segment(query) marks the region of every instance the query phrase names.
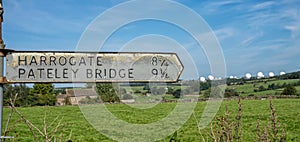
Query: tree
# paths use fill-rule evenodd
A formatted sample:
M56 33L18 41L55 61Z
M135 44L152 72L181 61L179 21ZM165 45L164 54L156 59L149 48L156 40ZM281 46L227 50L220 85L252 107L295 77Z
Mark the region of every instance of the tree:
M206 82L200 82L200 91L204 90L208 90L211 86L211 81L210 80Z
M116 92L112 84L113 83L97 83L96 86L96 91L100 97L103 102L107 102L111 103L120 102L120 99L116 93Z
M181 89L178 89L173 92L173 96L176 98L180 98L182 94L181 93Z
M272 90L277 89L274 87L276 87L274 83L268 85L268 90Z
M229 88L225 89L224 97L228 98L234 96L239 96L239 93L237 92L233 89L227 89Z
M18 95L16 101L14 105L17 106L29 106L31 102L29 99L29 92L30 88L28 88L25 84L13 85L9 84L5 84L4 87L4 98L3 96L4 101L4 105L8 105L10 101L10 97L12 100L17 93Z
M259 91L265 91L267 89L262 85L260 86L259 87Z
M119 90L119 94L122 95L128 94L127 93L127 92L125 88L120 88Z
M174 88L169 86L168 85L166 94L173 94L174 92Z
M15 96L14 91L15 89L14 88L11 84L4 84L4 90L3 101L4 105L9 105L10 99L11 97L13 100L14 96L13 98L14 94Z
M291 85L289 85L282 91L281 95L297 95L297 91L295 87Z
M33 89L30 90L30 100L32 103L32 105L37 105L39 106L48 105L52 106L55 105L56 101L56 95L54 93L54 87L52 83L36 83L33 85Z

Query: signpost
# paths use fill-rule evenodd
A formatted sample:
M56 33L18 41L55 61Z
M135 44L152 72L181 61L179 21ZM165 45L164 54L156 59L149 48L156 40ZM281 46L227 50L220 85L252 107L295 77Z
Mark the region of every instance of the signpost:
M47 52L35 51L23 52L19 51L6 54L6 79L8 83L33 83L37 82L41 83L45 82L62 83L70 82L74 83L83 82L176 82L183 70L183 66L175 53L104 53L80 52Z
M2 136L2 118L3 96L3 84L8 83L77 83L100 82L176 82L180 76L183 70L183 66L178 57L175 53L128 53L106 53L84 52L56 52L52 51L47 52L37 51L15 51L7 49L4 49L5 45L2 39L2 29L3 13L2 0L0 0L0 142L1 142L3 138L12 138ZM4 65L3 62L4 57L6 57L6 76L3 76Z
M120 53L106 53L84 52L58 52L50 51L52 52L32 51L15 51L7 49L4 49L4 44L0 37L0 82L0 134L2 134L1 130L2 126L3 88L3 84L8 83L72 83L105 82L176 82L180 76L183 70L183 66L177 55L174 53L140 53L136 52ZM6 77L3 77L3 58L6 57ZM1 136L0 141L1 142L3 138L12 138L10 137L5 137Z
M2 135L2 120L3 114L2 116L3 110L2 112L3 106L3 93L4 95L3 90L4 90L3 83L0 83L0 110L1 108L0 113L0 142L2 142L2 138L5 138ZM4 42L2 38L2 29L3 15L3 11L2 0L0 0L0 49L4 49L4 46L5 48ZM2 55L0 55L0 80L3 80L3 60L4 56Z

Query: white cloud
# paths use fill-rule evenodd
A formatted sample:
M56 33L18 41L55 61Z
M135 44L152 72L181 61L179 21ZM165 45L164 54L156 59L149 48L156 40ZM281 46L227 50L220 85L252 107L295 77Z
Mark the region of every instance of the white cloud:
M276 3L277 2L272 1L268 1L266 2L260 3L252 6L250 10L249 11L263 10L264 9L268 8Z
M300 28L294 25L292 26L285 26L284 28L291 31L293 33L297 32L299 29Z
M228 0L226 1L219 1L215 2L209 1L209 2L204 4L204 11L206 11L206 13L217 12L219 12L219 9L223 6L228 5L241 3L240 1L236 0ZM222 10L224 10L223 8Z
M300 32L300 10L292 9L294 10L289 10L285 12L286 17L290 17L291 18L291 22L287 23L284 27L285 29L290 31L291 33L291 39L295 39L299 36Z
M227 38L229 38L235 35L236 33L234 29L232 28L227 27L219 29L218 29L214 31L215 34L219 40L223 40Z
M250 45L262 36L263 36L263 32L261 30L260 32L252 34L253 35L248 34L246 38L247 39L245 39L241 42L241 46L246 47L244 46L249 46Z

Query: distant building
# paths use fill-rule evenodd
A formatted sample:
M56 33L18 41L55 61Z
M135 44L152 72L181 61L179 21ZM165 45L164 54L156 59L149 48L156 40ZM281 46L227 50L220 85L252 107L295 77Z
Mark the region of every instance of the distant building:
M66 105L66 94L61 94L60 92L60 94L56 96L56 104L57 106L61 106Z
M94 89L90 88L86 89L66 89L66 94L60 94L56 97L57 101L56 104L59 106L66 105L67 102L71 104L69 105L78 105L80 101L89 97L89 98L94 99L98 97L98 95L95 91Z

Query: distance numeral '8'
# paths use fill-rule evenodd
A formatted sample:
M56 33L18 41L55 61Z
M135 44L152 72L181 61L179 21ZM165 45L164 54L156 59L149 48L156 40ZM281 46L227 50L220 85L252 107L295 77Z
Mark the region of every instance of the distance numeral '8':
M156 66L158 64L158 60L157 57L152 57L151 62L152 65Z

